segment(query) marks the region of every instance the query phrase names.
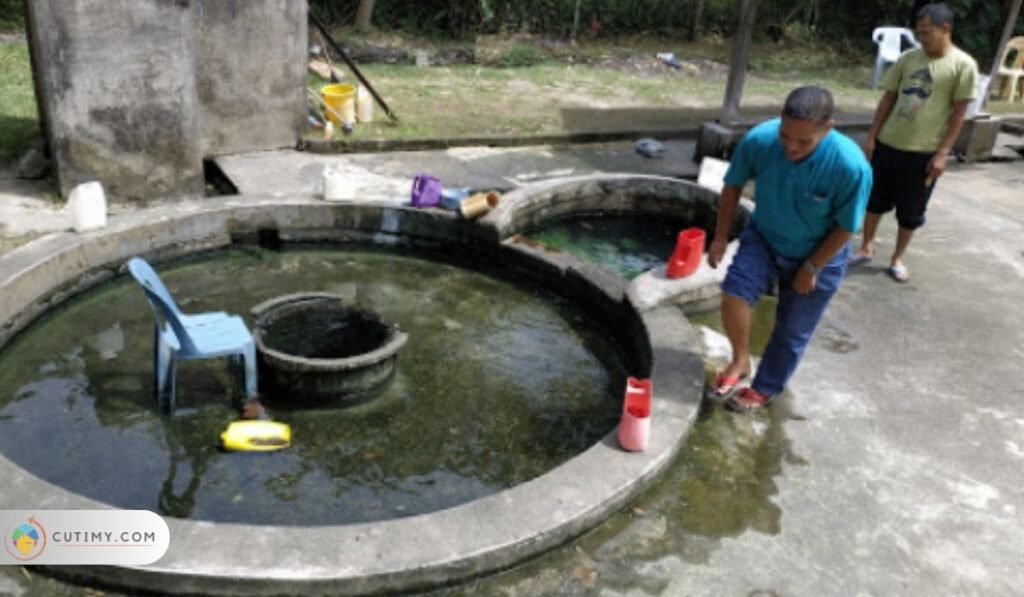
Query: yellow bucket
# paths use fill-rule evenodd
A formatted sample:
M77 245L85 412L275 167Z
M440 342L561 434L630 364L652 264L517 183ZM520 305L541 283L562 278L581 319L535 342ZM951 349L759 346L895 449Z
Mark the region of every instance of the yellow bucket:
M333 84L322 87L321 94L325 104L330 108L325 110L327 118L336 126L340 126L344 123L353 124L356 120L356 106L355 102L356 90L353 85L343 84Z

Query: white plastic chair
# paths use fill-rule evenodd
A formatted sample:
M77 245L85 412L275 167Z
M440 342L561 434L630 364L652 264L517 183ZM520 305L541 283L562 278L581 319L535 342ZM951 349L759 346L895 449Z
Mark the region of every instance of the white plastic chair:
M906 38L914 48L921 47L915 37L914 32L908 29L899 27L878 27L873 31L872 38L878 47L871 88L876 90L881 79L883 70L886 64L892 64L896 62L902 53L902 40Z
M1018 94L1018 84L1024 77L1024 35L1010 39L999 61L997 68L997 74L1001 79L1000 98L1013 102ZM1016 53L1011 63L1009 59L1012 53Z

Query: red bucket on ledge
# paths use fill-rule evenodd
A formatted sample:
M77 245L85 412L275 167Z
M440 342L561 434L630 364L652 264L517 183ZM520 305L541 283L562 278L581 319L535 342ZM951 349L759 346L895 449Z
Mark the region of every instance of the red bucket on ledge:
M703 255L705 240L705 232L699 228L688 228L679 233L676 247L666 266L666 276L671 279L686 277L692 274L699 268Z
M630 376L627 381L622 414L618 434L619 443L626 451L642 451L646 449L649 439L652 408L652 382L648 379L639 380Z

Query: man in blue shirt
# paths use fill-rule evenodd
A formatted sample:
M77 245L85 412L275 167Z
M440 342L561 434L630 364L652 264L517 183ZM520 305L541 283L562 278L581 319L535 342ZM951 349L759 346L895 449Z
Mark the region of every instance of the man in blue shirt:
M751 178L755 181L756 206L750 222L739 238L740 245L722 285L722 321L732 347L732 361L717 377L710 391L732 410L744 412L765 407L782 392L794 371L827 305L843 280L850 251L848 241L861 227L872 184L872 171L857 143L833 130L833 98L827 90L814 86L797 88L786 99L781 118L762 123L747 133L735 152L720 199L716 230L708 255L709 264L716 268L724 254L733 217L743 187ZM777 279L779 296L774 329L751 386L740 389L741 382L750 375L749 338L753 306Z

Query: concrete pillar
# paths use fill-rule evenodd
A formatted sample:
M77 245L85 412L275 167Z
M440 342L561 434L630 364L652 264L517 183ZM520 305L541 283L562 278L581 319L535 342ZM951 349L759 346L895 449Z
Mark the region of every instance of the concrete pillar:
M305 123L307 3L302 0L27 0L29 35L44 132L49 143L61 193L66 196L76 184L90 180L101 180L112 199L126 201L193 198L204 194L203 158L209 155L295 146Z
M307 2L292 0L200 0L196 6L197 55L196 72L199 99L203 154L211 155L295 146L305 125L306 105Z
M28 3L36 63L51 151L61 192L65 196L78 182L100 179L113 199L144 201L160 197L200 196L204 188L199 130L199 114L194 72L194 43L191 0L36 0Z

